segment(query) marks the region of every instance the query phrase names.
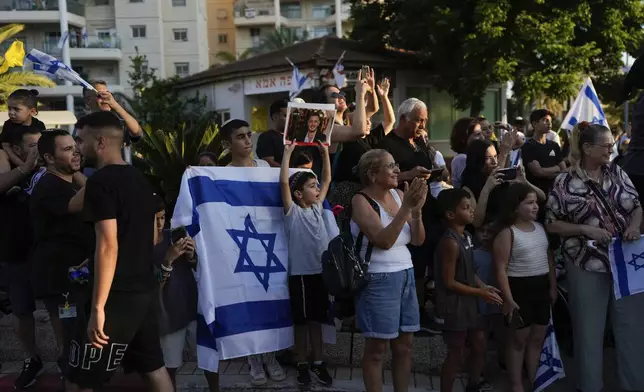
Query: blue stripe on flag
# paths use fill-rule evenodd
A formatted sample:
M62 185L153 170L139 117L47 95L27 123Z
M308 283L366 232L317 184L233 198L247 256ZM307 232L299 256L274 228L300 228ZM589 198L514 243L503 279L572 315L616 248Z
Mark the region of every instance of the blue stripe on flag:
M281 207L283 206L278 182L258 182L244 181L214 180L205 176L197 176L188 179L191 195L192 195L195 207L205 203L209 203L222 202L235 207Z
M620 292L622 297L630 295L630 292L628 278L628 274L626 266L626 262L624 257L621 238L617 238L613 244L613 251L615 260L614 260L616 268L618 284Z
M602 114L602 116L605 116L597 95L596 94L590 86L587 86L585 90L585 95L590 99L597 110L598 112Z
M575 126L578 122L578 119L576 117L572 116L569 121L569 123L571 126Z
M283 207L280 190L280 186L279 182L263 182L220 180L214 180L209 177L203 176L198 176L188 179L190 192L193 199L193 222L195 222L196 207L205 203L209 203L222 202L235 207ZM326 199L323 203L323 208L329 210L332 208Z
M534 383L535 389L539 388L543 389L557 380L561 377L560 373L555 370L555 369L551 367L545 372L535 379Z
M207 325L202 315L197 315L197 341L198 345L210 348L216 350L216 339L220 339L226 337L244 333L275 329L290 327L293 325L291 315L290 299L284 299L282 300L245 302L218 307L215 310L215 321L209 325Z

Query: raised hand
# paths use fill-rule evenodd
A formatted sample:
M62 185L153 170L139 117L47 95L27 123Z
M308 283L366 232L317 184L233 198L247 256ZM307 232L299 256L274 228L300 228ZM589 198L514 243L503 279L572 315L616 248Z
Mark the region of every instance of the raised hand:
M377 92L379 96L384 97L388 96L389 91L390 87L390 81L387 77L381 80L381 81L376 87Z

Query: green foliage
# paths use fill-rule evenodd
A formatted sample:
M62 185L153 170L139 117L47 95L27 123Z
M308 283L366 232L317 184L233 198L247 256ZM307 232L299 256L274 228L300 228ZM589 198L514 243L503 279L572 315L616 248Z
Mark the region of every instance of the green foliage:
M275 29L269 34L263 37L260 46L254 49L254 54L268 53L269 52L287 47L300 42L308 40L309 36L307 31L305 30L298 34L294 28L280 27L279 29Z
M520 104L537 99L544 95L561 101L576 94L583 76L589 74L594 76L615 74L620 69L622 52L634 52L643 40L644 6L639 0L433 0L389 0L382 2L374 0L347 0L352 6L353 38L373 47L393 47L417 52L436 76L433 82L435 86L453 95L460 110L470 109L473 115L480 113L486 88L491 84L514 81L514 92Z
M154 69L146 69L146 56L136 56L132 59L132 70L129 74L129 83L134 91L134 98L129 98L122 95L118 97L126 102L144 130L143 138L134 146L133 164L145 172L152 183L163 193L171 211L179 191L182 176L187 166L196 164L199 155L205 151L210 151L218 155L222 152L221 142L218 137L218 117L216 113L207 109L205 97L200 96L186 97L179 94L176 85L178 78L160 79L156 77Z

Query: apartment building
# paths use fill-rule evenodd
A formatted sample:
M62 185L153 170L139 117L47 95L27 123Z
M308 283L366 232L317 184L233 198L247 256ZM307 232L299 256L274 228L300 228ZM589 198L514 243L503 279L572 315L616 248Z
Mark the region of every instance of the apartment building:
M235 0L207 0L207 18L209 53L210 65L218 63L217 54L221 52L236 53L236 32L234 12L234 4Z
M208 69L209 63L208 50L206 0L81 0L66 0L71 66L87 79L104 79L113 91L131 93L128 84L128 72L132 70L130 58L138 53L147 56L148 67L156 69L157 76L163 78L176 75L185 76ZM61 35L59 7L58 0L0 0L0 24L13 23L24 23L26 27L17 38L23 41L27 50L34 48L58 57L62 54L57 45ZM80 86L66 86L60 81L59 86L52 88L40 88L41 101L50 109L65 110L65 95L72 94L78 114L83 108Z
M350 10L349 5L337 0L236 0L234 7L234 22L236 29L236 53L240 54L249 49L260 45L263 37L280 27L293 29L300 37L306 32L309 39L321 37L328 35L337 35L344 36L349 32L351 27L349 22ZM338 35L337 26L341 26L342 31Z

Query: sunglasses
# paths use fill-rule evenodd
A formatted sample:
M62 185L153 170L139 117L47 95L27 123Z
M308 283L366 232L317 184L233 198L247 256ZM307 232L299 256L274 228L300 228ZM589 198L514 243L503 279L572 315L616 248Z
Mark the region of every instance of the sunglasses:
M330 95L330 97L335 99L340 98L345 99L345 93L341 91L339 92L332 92Z

